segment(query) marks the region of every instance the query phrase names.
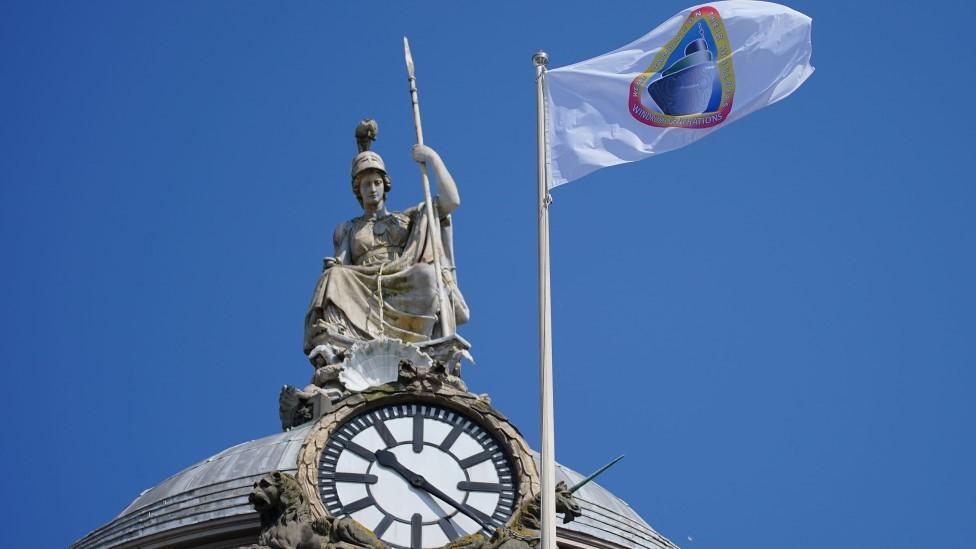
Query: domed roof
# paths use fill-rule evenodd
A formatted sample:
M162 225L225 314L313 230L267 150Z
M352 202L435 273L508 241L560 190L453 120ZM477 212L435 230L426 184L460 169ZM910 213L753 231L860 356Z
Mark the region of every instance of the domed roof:
M113 547L231 547L254 542L259 528L258 518L247 500L254 482L266 473L276 471L296 473L298 454L312 423L294 429L231 447L174 475L158 485L143 492L109 523L90 533L71 547L78 549ZM568 524L559 524L559 538L579 540L584 546L653 549L678 549L675 545L652 529L630 506L596 483L591 482L574 494L583 509L583 516ZM556 478L572 485L585 476L558 464Z

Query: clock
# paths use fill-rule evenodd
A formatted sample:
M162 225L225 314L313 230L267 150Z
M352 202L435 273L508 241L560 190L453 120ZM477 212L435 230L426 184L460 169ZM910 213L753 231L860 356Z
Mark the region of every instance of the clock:
M439 548L453 540L480 531L487 535L510 520L518 502L519 476L513 468L508 446L476 420L477 415L429 402L405 402L400 401L367 409L338 424L323 445L318 461L317 488L326 511L333 516L349 516L371 530L388 546L399 549Z

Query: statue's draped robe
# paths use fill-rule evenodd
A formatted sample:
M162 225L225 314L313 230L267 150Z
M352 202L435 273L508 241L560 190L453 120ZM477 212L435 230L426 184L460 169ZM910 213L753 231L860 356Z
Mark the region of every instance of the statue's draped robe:
M468 318L468 309L455 282L450 215L441 219L441 258L444 302L451 308L444 317L449 326L445 329L439 322L440 299L438 299L433 260L433 241L425 206L422 204L404 211L390 214L394 227L406 230L383 230L387 241L375 246L380 254L374 254L369 250L357 257L355 265L335 265L322 273L315 288L305 321L304 349L307 355L315 345L327 342L365 340L374 339L381 336L399 339L406 342L423 342L453 332L456 325L464 323ZM354 239L356 228L363 228L364 222L359 218L343 224L336 233L337 247L342 238ZM350 257L355 246L350 246Z

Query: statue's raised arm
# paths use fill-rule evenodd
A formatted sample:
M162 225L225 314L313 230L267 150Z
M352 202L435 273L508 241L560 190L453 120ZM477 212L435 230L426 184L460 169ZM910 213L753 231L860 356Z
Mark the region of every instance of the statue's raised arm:
M428 146L416 144L413 149L413 159L419 163L425 163L435 176L437 195L438 210L441 216L447 216L455 209L460 206L460 198L453 178L438 153Z
M362 209L362 215L340 224L334 233L335 256L326 258L305 318L304 351L317 366L332 363L356 342L387 338L413 343L427 342L455 332L455 327L467 321L470 314L456 283L454 263L451 214L461 203L454 179L435 149L422 145L415 145L412 158L427 165L436 180L435 219L439 220L440 238L434 238L424 203L400 212L389 212L386 206L386 199L393 182L380 155L369 149L379 130L374 120L364 120L357 128L356 135L359 151L352 161L352 191ZM441 273L434 268L435 245L441 262ZM442 302L451 309L439 316ZM441 284L437 284L436 276L441 276Z

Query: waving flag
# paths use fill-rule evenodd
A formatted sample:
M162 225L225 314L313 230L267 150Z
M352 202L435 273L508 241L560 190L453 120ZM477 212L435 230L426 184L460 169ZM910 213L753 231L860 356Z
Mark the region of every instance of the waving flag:
M589 60L548 71L545 76L548 122L549 188L574 180L603 167L634 161L685 146L747 114L791 95L812 73L811 18L780 4L747 0L713 2L685 10L641 38L617 50Z

